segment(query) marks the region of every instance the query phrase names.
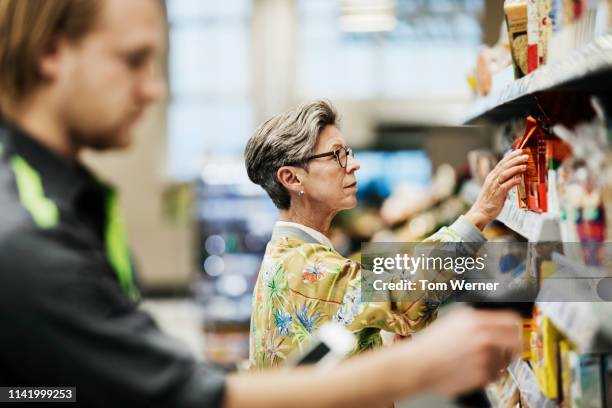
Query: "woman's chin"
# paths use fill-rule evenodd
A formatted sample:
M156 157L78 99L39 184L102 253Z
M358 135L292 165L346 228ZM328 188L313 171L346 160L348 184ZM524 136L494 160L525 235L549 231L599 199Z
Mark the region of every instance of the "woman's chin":
M355 194L352 195L346 199L345 204L346 202L345 209L352 209L356 207L357 203L357 199Z

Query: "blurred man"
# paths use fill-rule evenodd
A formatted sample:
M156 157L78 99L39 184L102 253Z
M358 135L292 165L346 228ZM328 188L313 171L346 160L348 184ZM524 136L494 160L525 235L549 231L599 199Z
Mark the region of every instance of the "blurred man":
M0 0L0 257L0 386L76 387L77 404L89 407L240 407L291 407L374 406L425 391L451 395L480 386L492 378L519 346L518 321L514 314L463 311L435 324L413 342L356 358L325 374L306 367L287 374L226 375L195 361L185 348L159 332L149 316L137 309L138 293L115 192L83 167L78 154L85 148L105 150L129 146L132 127L147 106L163 95L165 86L159 75L159 61L165 46L166 29L161 2L152 0Z

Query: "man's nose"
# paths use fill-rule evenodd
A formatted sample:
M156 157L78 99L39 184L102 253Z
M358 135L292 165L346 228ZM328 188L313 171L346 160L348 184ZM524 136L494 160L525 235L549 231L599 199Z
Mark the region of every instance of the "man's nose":
M161 99L165 95L167 90L167 86L166 82L162 77L161 73L156 70L152 68L147 73L142 80L141 87L140 91L141 97L146 103L150 103L155 102Z

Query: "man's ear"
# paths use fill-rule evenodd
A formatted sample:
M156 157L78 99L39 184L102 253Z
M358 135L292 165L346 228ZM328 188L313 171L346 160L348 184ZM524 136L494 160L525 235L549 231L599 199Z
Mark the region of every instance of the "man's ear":
M289 191L297 193L302 189L301 176L299 173L299 168L292 166L282 166L277 171L277 178L282 185Z
M66 53L67 41L64 39L56 38L48 45L39 58L39 72L43 79L48 81L52 81L58 78L63 68L62 66L66 57Z

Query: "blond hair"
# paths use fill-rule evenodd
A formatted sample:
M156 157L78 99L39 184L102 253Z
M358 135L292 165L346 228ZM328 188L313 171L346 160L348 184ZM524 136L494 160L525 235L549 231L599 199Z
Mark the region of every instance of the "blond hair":
M90 31L96 23L99 12L101 0L0 0L0 115L7 112L17 103L21 102L25 96L41 83L43 79L39 70L39 58L53 47L53 43L57 38L62 36L70 40L77 41Z

